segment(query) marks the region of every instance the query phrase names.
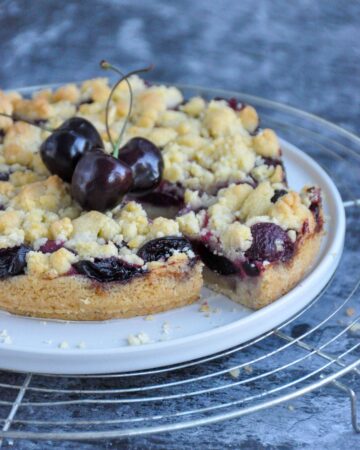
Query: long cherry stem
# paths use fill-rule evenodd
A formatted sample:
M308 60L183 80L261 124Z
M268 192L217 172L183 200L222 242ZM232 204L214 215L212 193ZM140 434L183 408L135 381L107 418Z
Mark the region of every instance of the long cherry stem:
M54 130L45 126L46 125L41 125L37 123L36 123L30 119L20 116L16 114L8 114L1 112L0 111L0 116L2 116L13 120L14 122L19 121L24 122L28 124L46 131L53 132Z
M106 70L111 70L119 74L121 77L114 85L111 90L110 94L107 100L105 114L105 122L107 134L110 142L113 148L113 155L116 159L119 154L119 150L122 139L125 132L126 127L130 119L131 114L133 105L133 93L131 85L128 78L133 75L147 72L153 69L153 64L145 68L132 71L125 74L118 68L104 60L100 62L100 67ZM130 97L130 102L128 112L118 138L115 143L112 138L109 125L109 115L110 103L114 93L116 89L122 81L126 82L128 86Z

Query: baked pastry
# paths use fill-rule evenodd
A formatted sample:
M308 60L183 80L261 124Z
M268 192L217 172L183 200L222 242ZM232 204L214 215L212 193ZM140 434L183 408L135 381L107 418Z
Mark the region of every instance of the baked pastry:
M278 140L273 130L260 130L256 112L251 106L239 104L236 100L215 99L209 102L197 96L186 101L176 87L150 86L136 75L128 79L132 93L124 81L111 93L107 78L89 80L79 85L69 84L56 89L35 92L32 98L24 98L17 92L0 93L0 111L8 116L0 117L1 140L0 153L0 308L16 314L72 320L97 320L155 313L188 304L199 298L204 263L205 284L250 308L259 308L273 301L293 287L303 276L315 258L321 241L323 218L320 189L306 186L299 195L288 188ZM122 146L114 159L114 140L123 128ZM133 109L129 118L130 93L133 95Z

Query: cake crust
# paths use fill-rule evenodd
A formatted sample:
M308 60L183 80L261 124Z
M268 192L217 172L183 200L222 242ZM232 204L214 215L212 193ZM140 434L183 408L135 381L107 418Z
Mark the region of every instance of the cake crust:
M103 320L153 314L174 308L185 306L198 299L202 283L202 264L197 261L194 266L187 261L181 260L162 265L141 276L135 277L127 283L114 282L110 283L98 283L80 275L59 277L52 279L47 279L26 275L20 275L1 281L0 308L14 314L42 318L83 321Z

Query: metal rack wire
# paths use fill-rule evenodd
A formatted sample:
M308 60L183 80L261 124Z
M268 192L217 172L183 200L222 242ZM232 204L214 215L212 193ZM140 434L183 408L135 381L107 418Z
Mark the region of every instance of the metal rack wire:
M326 288L301 312L276 329L247 343L209 357L169 367L131 373L78 376L59 376L0 372L0 438L49 439L53 440L119 438L182 429L239 417L283 403L326 385L332 385L344 392L350 399L353 431L360 432L360 426L357 420L356 393L341 378L348 374L358 378L360 374L360 315L355 311L360 297L360 263L360 241L359 237L360 196L360 139L348 132L319 118L280 104L238 93L181 86L187 94L224 97L234 96L255 106L261 113L263 125L276 128L281 136L306 151L325 168L335 181L342 195L347 217L347 229L344 252L339 268ZM64 420L55 420L60 410Z

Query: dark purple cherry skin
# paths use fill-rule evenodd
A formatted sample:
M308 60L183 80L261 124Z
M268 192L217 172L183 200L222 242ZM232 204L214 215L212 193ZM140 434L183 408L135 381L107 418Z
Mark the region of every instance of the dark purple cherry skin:
M193 247L200 258L207 267L211 270L225 276L236 274L238 270L234 263L224 256L216 254L206 246L203 242L199 241L192 242Z
M280 190L275 190L274 193L273 197L271 198L271 202L274 203L276 203L278 199L287 194L288 191L284 189L278 189Z
M82 260L73 265L77 274L81 274L99 282L125 282L135 277L146 273L146 270L139 266L135 265L131 265L115 257L101 259L97 257L94 261Z
M71 192L73 197L84 209L89 210L105 211L114 207L122 201L124 195L131 189L133 181L131 169L124 163L110 155L106 154L100 149L87 153L81 158L77 165L73 174L71 185Z
M126 143L119 151L118 159L121 161L126 163L132 170L134 183L131 192L132 194L139 195L145 194L155 189L160 183L162 179L164 164L161 152L152 142L144 138L136 137Z
M55 252L64 246L64 243L62 242L58 242L54 240L47 240L45 244L42 245L39 249L40 252L45 253L53 253Z
M290 259L294 252L295 248L294 244L290 239L286 231L276 224L264 222L262 223L257 223L251 227L251 231L253 239L251 246L244 255L251 261L267 261L271 262L280 261L286 261Z
M157 188L150 192L141 196L141 201L149 203L153 205L165 207L168 206L175 206L179 208L184 207L184 200L185 188L179 184L171 183L165 180L163 180Z
M23 245L13 247L0 249L0 279L21 274L23 273L26 266L26 255L31 249L30 247Z
M181 237L173 236L166 237L154 239L146 243L138 250L137 255L142 258L145 262L149 262L163 260L165 261L175 253L173 252L180 252L184 253L192 249L190 242L186 239Z
M219 97L215 97L214 100L223 100L227 102L228 106L234 110L235 111L241 111L246 105L238 100L237 98L233 97L229 98Z
M314 215L316 222L316 231L320 231L322 229L324 220L321 214L321 205L322 201L321 197L321 193L320 189L315 187L312 187L307 190L310 194L310 198L311 204L309 208L312 212Z
M85 119L75 117L66 121L47 138L42 144L40 148L40 155L45 165L52 174L56 174L65 181L70 182L77 163L84 154L96 148L103 148L103 143L99 134L93 125Z
M246 275L251 277L255 277L260 275L261 271L261 263L257 262L258 261L252 262L246 261L242 263L242 268Z
M0 172L0 181L8 181L10 176L9 172Z
M92 144L94 148L104 148L103 142L99 133L93 124L88 120L81 117L72 117L65 121L58 129L64 129L73 131L89 140Z

